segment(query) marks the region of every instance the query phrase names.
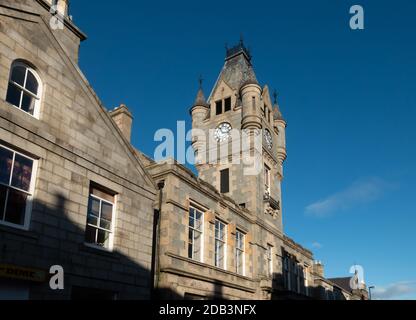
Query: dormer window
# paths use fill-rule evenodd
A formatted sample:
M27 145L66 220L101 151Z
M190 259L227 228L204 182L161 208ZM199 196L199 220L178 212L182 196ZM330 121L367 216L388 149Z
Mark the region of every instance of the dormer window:
M35 117L38 117L41 92L41 82L39 77L33 68L22 62L19 61L12 64L8 88L7 92L6 101L23 111Z

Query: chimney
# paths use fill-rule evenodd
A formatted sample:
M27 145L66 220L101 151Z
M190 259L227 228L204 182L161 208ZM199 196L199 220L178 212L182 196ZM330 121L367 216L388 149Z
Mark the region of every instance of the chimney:
M57 3L57 9L58 13L59 13L63 16L68 16L69 0L58 0Z
M130 142L131 138L132 121L133 119L132 115L126 106L127 105L121 104L120 106L109 112L110 115L117 125L127 140Z
M324 278L324 266L321 261L315 261L313 267L313 272L318 276L322 278Z

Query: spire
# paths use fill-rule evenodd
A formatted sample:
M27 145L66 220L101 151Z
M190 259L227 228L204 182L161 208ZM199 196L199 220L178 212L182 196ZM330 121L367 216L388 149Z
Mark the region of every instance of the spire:
M198 82L199 80L199 90L198 90L196 98L194 102L193 106L201 106L208 107L208 102L207 104L206 99L203 90L202 86L203 82L203 80L202 76L200 76Z
M274 120L284 120L277 101L278 95L276 90L274 90L273 95L274 102L273 111Z
M244 84L258 84L256 76L253 67L251 63L251 56L249 51L244 44L243 39L240 39L237 45L230 48L226 44L226 57L224 65L210 94L209 99L210 100L212 96L216 91L221 82L224 81L232 90L239 91Z

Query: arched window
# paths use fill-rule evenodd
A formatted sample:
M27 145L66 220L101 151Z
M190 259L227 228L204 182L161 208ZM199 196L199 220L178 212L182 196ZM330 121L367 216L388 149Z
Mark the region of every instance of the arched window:
M8 88L6 101L20 109L36 117L38 116L41 92L41 82L39 77L33 68L22 62L19 61L12 64Z

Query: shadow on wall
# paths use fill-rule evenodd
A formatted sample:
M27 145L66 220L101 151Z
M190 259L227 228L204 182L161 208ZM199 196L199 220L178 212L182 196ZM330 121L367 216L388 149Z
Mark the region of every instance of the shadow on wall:
M139 300L150 299L150 259L147 267L138 263L115 248L112 252L99 248L90 247L85 245L85 237L86 217L84 216L77 223L68 218L68 210L77 204L70 202L61 194L54 194L54 207L34 199L32 209L30 231L22 231L15 229L3 227L0 233L0 263L41 270L45 271L47 276L45 281L38 283L23 282L18 280L5 280L10 285L29 287L29 298L37 300L54 300L83 299L104 300L110 299L131 300ZM52 290L49 286L49 268L55 265L63 266L64 272L64 290ZM115 237L128 237L123 231L119 231ZM170 294L174 299L174 293Z
M309 287L299 291L288 290L286 285L284 276L280 273L274 273L273 278L273 289L271 295L271 300L346 300L340 291L334 291L328 290L322 286L314 287ZM306 295L306 290L309 292Z
M183 297L173 290L166 288L159 288L156 293L155 298L157 300L177 300L175 301L182 300L210 300L214 301L219 300L225 300L225 297L223 295L223 289L224 285L221 281L215 280L214 285L213 291L210 295L206 296L201 296L203 295L185 293Z

